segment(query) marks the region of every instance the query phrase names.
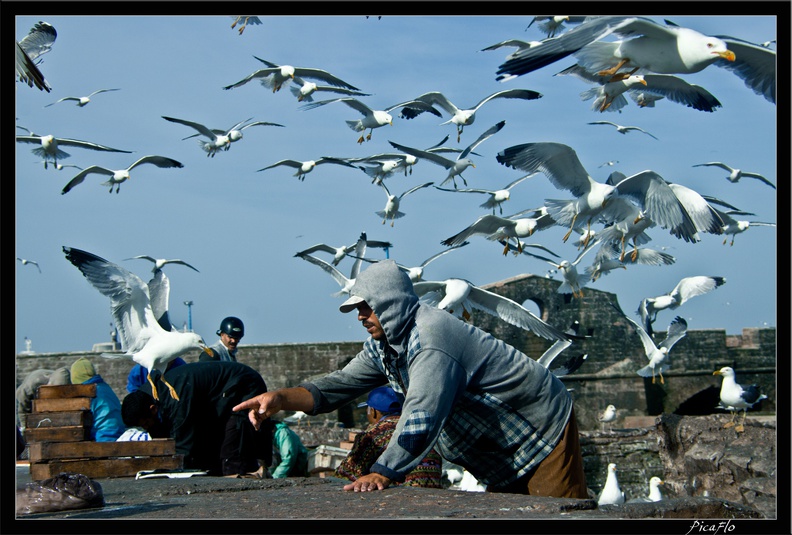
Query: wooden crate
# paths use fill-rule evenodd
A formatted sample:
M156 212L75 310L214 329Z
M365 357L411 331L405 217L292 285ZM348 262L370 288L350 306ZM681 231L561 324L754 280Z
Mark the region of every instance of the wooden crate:
M81 473L90 478L101 478L135 476L139 471L162 468L170 470L182 469L184 455L176 454L175 441L171 439L156 439L147 441L97 442L89 440L93 418L90 409L90 401L96 394L96 385L42 385L37 391L37 397L33 401L33 413L26 415L25 438L28 444L31 479L35 481L51 478L63 472Z

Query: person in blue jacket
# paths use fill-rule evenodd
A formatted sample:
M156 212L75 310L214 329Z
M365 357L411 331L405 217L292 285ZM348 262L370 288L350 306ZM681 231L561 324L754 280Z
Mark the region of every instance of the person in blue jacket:
M70 370L71 384L96 384L96 395L91 401L91 410L93 418L93 422L90 432L90 439L99 442L114 441L126 431L121 412L121 402L112 388L96 371L89 359L82 357L73 363Z

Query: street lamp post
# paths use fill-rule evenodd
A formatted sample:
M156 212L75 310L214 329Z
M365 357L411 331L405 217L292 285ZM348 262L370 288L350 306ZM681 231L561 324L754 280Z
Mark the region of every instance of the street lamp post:
M189 332L193 331L192 325L192 321L191 308L193 304L193 301L189 300L188 301L184 301L184 303L188 308L188 328Z

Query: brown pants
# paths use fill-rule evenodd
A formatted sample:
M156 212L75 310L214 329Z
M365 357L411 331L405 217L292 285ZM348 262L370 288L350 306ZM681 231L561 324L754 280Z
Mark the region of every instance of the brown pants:
M549 497L586 499L588 494L575 415L573 409L560 441L550 454L532 471L513 482L499 487L487 487L488 491L531 495Z

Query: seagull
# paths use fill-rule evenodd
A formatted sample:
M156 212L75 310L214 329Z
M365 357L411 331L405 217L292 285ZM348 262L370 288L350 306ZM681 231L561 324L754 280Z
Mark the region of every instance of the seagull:
M724 367L712 373L715 375L720 375L723 377L720 392L720 398L721 404L729 409L732 415L731 421L724 424L723 428L735 427L735 431L739 433L744 431L744 426L747 410L757 403L764 399L768 399L766 395L760 393L759 386L755 384L745 387L736 382L734 369L730 367ZM739 410L743 410L743 417L740 423L735 426L735 416Z
M623 317L633 325L641 340L646 357L649 361L647 365L638 370L637 374L642 377L651 377L653 385L655 382L655 376L659 375L660 384L664 384L663 372L670 368L669 353L673 346L686 335L688 325L686 321L679 316L675 317L670 324L665 339L656 346L651 336L636 322L625 315Z
M751 227L763 226L770 227L776 227L775 223L756 221L738 220L730 216L730 212L724 212L716 210L723 223L722 231L725 236L723 243L725 245L728 240L728 235L732 236L730 245L733 246L736 235L745 232Z
M300 258L318 266L330 275L338 283L341 288L338 292L331 295L334 297L339 297L344 295L348 295L355 282L355 278L351 278L347 277L335 267L329 263L312 255L298 251L294 256Z
M441 166L448 170L448 175L440 184L441 186L450 181L452 181L456 190L456 176L462 179L465 185L468 185L462 174L468 167L475 167L474 163L468 156L477 146L502 129L505 125L505 121L501 121L487 130L475 141L461 152L458 156L456 160L449 159L439 154L408 147L392 142L389 143L396 149L415 156L419 158L423 158Z
M571 293L575 297L583 299L583 287L591 281L591 275L585 271L581 273L577 270L577 266L586 254L593 249L595 245L600 244L599 240L595 240L590 242L577 256L574 261L571 262L565 259L560 262L523 250L523 253L545 261L554 268L559 270L565 281L558 287L557 292L567 294Z
M571 336L548 324L518 303L510 299L476 286L464 279L451 278L443 281L422 281L414 283L413 287L417 295L430 305L449 312L469 322L471 316L470 312L475 309L492 315L510 324L533 332L537 335L550 340L570 340Z
M637 314L641 316L641 324L648 334L652 335L652 325L655 320L659 311L667 309L674 310L690 299L710 292L726 283L726 278L718 276L689 276L681 279L671 291L665 294L655 297L646 298L641 301Z
M131 151L117 149L91 142L67 138L59 138L52 135L48 135L40 136L21 126L16 127L27 131L30 135L16 135L16 142L39 144L40 146L32 150L33 154L44 159L44 167L47 168L47 162L53 162L56 166L59 159L65 159L71 155L60 149L60 146L70 146L99 151L125 153L131 153Z
M124 260L138 259L142 259L147 260L155 264L153 268L152 267L152 272L155 273L158 271L162 270L163 267L168 264L178 264L183 265L190 268L197 272L200 272L195 267L184 261L180 259L160 259L156 258L146 255L138 255Z
M655 139L659 139L657 137L639 127L635 126L625 126L617 124L613 122L602 120L604 121L597 121L586 123L592 125L609 125L615 127L618 133L625 134L630 131L637 131L642 132L646 134Z
M420 189L425 188L434 184L433 182L425 183L414 187L398 195L391 194L384 182L380 182L380 186L385 190L387 197L386 207L381 211L377 211L376 215L383 218L383 224L385 224L387 219L391 219L391 226L394 227L395 219L403 217L405 214L399 210L400 204L404 197Z
M72 164L66 164L56 163L58 164L53 164L53 168L56 170L62 170L67 167L71 168L75 168L79 170L82 170L83 168L79 166ZM46 160L42 160L38 162L35 163L42 163L46 164L47 162Z
M378 164L374 166L369 165L359 166L368 175L372 177L372 183L378 183L390 176L395 172L399 170L403 170L405 176L412 173L412 167L418 163L419 158L410 154L395 152L388 153L380 153L365 157L355 158L348 158L347 161L351 163L360 163L369 164L374 163ZM442 146L450 136L445 136L440 142L426 149L427 152L440 153L461 153L462 149Z
M39 69L36 59L41 55L49 52L57 36L57 32L51 24L39 20L31 29L28 34L20 41L16 41L15 57L16 75L18 79L31 87L35 86L40 90L51 92L51 87Z
M318 251L326 252L333 255L332 265L336 266L348 255L355 251L361 241L364 241L367 248L378 248L387 250L393 247L392 242L372 240L367 240L367 233L362 232L359 238L356 242L349 245L339 247L335 247L322 243L316 244L296 254L311 254Z
M556 15L552 16L534 16L526 29L530 28L533 23L536 22L539 29L549 38L553 38L565 29L564 23L577 24L584 22L587 17L583 16Z
M591 281L595 282L601 275L606 274L615 269L621 268L626 269L626 264L653 265L651 266L670 265L676 262L676 258L665 252L643 247L644 248L635 247L629 256L621 257L620 252L613 243L603 243L592 264L585 268L585 272L591 276Z
M480 235L491 241L500 241L504 246L503 254L507 255L509 251L511 240L515 240L515 246L516 254L523 252L523 248L528 245L522 243L519 238L531 236L535 232L555 224L548 215L540 210L527 210L504 218L499 216L489 214L479 217L475 222L456 234L442 241L441 245L452 246L467 241L470 237ZM531 217L519 217L525 213L531 213ZM542 247L546 251L554 255L550 250Z
M646 503L657 502L664 499L659 487L665 483L657 476L653 476L649 481L649 492L648 496L636 498L627 501L627 503Z
M773 183L763 176L757 173L744 171L738 168L734 168L722 162L709 162L705 163L693 165L693 167L700 167L705 166L718 167L727 171L730 174L725 178L732 183L736 183L743 177L753 178L757 179L775 189L777 188Z
M281 160L271 165L258 170L256 171L259 172L279 166L285 166L297 169L297 171L293 176L297 177L300 181L304 181L305 175L314 170L316 166L323 164L330 163L342 165L349 167L357 167L343 159L331 157L322 157L316 160L299 161L291 159L287 159Z
M474 193L486 194L490 198L479 206L483 208L491 209L494 216L496 207L499 209L499 213L503 215L502 203L510 199L511 189L526 179L536 175L533 173L521 177L511 182L503 188L498 190L476 189L449 189L436 186L434 187L442 191Z
M18 259L22 264L23 265L35 265L38 269L41 274L41 270L39 265L36 261L30 260L25 259L17 257L17 261Z
M254 58L269 66L267 68L258 70L252 73L245 78L233 84L223 87L226 90L241 86L252 80L256 79L260 80L261 84L271 89L273 93L279 91L285 82L292 80L296 77L320 80L333 86L354 90L360 89L350 84L322 69L297 67L290 65L279 65L254 56Z
M361 132L361 137L357 141L360 145L366 140L370 140L372 135L373 129L393 124L393 118L389 113L397 108L409 105L419 108L423 107L427 111L439 117L443 117L440 112L420 101L412 100L399 103L388 107L382 110L376 110L371 108L359 100L353 97L347 97L311 102L303 105L300 109L307 110L312 109L332 103L338 102L342 102L363 115L362 119L346 121L347 125L353 130L357 132ZM368 130L368 134L364 136L362 133Z
M329 85L319 85L314 82L304 80L298 76L293 77L293 84L289 88L292 94L296 97L298 102L313 102L313 94L317 92L328 92L350 96L371 96L369 94L354 90L341 87L337 87Z
M619 261L624 262L626 244L631 240L634 248L632 262L636 261L638 246L647 243L652 239L644 232L655 225L654 221L647 217L643 213L637 206L626 199L619 197L612 202L624 204L619 217L608 221L605 228L597 234L598 239L603 243L618 244L620 249Z
M117 91L121 89L100 89L93 92L86 96L78 97L68 96L70 97L64 97L50 104L43 106L48 107L61 102L66 101L76 101L76 105L79 107L83 107L87 105L90 101L92 96L100 93L112 91Z
M283 421L289 424L294 423L301 425L303 420L305 420L309 426L310 424L310 420L306 419L308 416L307 414L301 411L296 411L295 413L287 417L283 418Z
M775 51L729 36L706 36L694 30L670 24L663 25L644 17L614 16L591 17L575 28L555 38L547 40L540 46L528 49L500 65L496 74L496 80L503 82L536 70L571 55L587 70L605 76L624 77L617 71L622 68L631 69L628 74L667 74L676 75L697 73L711 65L726 68L742 79L749 88L775 104L776 56ZM605 42L600 39L612 34L626 39L613 42Z
M607 406L605 410L598 415L597 420L602 423L603 431L605 423L610 423L616 420L617 414L617 410L615 406L611 404Z
M152 277L148 283L149 296L152 312L158 323L165 331L172 331L177 330L170 321L168 312L169 304L170 283L169 279L162 270L154 268Z
M631 75L621 80L611 81L611 76L602 76L586 71L581 65L576 64L555 75L572 75L586 82L597 85L596 87L580 93L581 100L594 99L592 109L598 111L619 111L628 104L624 94L628 94L639 107L653 107L655 100L666 97L672 101L700 111L711 112L723 106L718 99L704 88L672 75L651 74L639 75Z
M557 340L536 360L539 364L552 371L553 374L560 377L573 373L584 363L587 357L586 354L574 356L566 360L558 366L551 367L553 363L562 352L572 345L572 340ZM578 337L579 335L580 323L575 319L566 333Z
M231 26L232 29L236 27L237 24L241 24L238 30L240 36L244 31L244 30L248 24L255 25L261 25L262 23L261 19L257 16L243 15L237 16L230 16L235 19Z
M62 189L61 194L65 194L82 182L86 176L93 173L111 177L108 180L101 185L110 186L109 192L112 193L114 186L117 194L120 190L120 184L130 178L130 171L140 165L147 164L151 164L161 168L182 168L183 164L173 159L167 157L155 155L149 155L140 158L125 169L113 170L101 166L95 165L91 166L83 170L70 180L68 184Z
M607 474L606 481L601 493L598 498L597 503L599 506L606 505L620 505L625 503L625 497L624 493L620 488L617 476L617 469L615 463L609 463L607 469Z
M250 118L235 124L230 128L225 130L221 129L211 129L199 123L171 117L163 116L161 117L167 121L185 125L194 129L199 133L183 138L185 140L200 135L204 136L210 141L203 141L199 140L199 144L209 157L213 157L221 149L228 151L232 143L243 138L243 130L249 127L260 125L284 127L281 124L261 121L245 124L253 118Z
M598 166L600 168L608 166L612 166L611 167L615 165L620 162L617 160L612 160L604 162Z
M474 124L477 110L486 103L494 99L510 99L533 100L543 97L539 92L526 89L511 89L496 92L484 98L471 108L461 109L454 104L441 92L429 92L418 96L415 100L423 102L430 106L438 106L451 115L450 119L440 125L450 124L456 124L458 135L457 139L459 143L464 127ZM407 106L401 111L401 116L407 119L413 118L427 110L423 108L414 109Z
M401 271L405 272L413 283L423 281L424 270L427 265L438 258L452 251L469 244L469 242L465 242L445 249L431 256L425 260L418 266L410 267L397 263L396 264ZM366 258L361 259L370 263L374 263L380 261Z
M488 46L480 51L490 51L505 47L513 47L517 49L506 57L506 59L510 59L518 55L524 50L541 45L542 41L527 41L516 39L510 39Z
M79 269L91 284L111 301L111 308L116 328L120 336L124 354L102 353L102 357L130 359L144 367L148 372L147 378L152 387L152 393L156 400L160 398L150 375L153 370L166 371L169 362L195 349L209 352L205 343L197 333L174 330L167 331L160 326L152 310L148 285L136 275L121 267L86 251L64 246L63 251L70 262ZM179 400L178 396L172 386L166 382L163 375L162 381L168 386L172 398Z

